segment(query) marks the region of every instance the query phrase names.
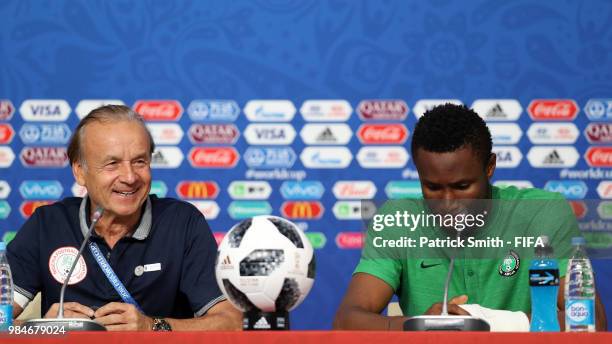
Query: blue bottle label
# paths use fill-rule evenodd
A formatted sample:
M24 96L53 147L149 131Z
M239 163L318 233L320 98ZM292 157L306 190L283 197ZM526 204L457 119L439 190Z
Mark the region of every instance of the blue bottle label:
M530 286L542 287L541 286L559 286L559 269L530 269L529 272L530 280L529 278Z
M0 331L8 331L8 328L12 325L13 321L12 316L12 312L13 306L11 305L0 305Z
M590 300L576 300L566 301L566 322L571 325L589 325L594 324L594 300Z

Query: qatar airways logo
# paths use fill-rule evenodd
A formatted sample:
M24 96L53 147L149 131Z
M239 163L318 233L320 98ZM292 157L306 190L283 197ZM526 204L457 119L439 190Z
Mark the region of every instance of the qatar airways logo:
M402 121L407 117L408 110L409 112L408 105L402 100L385 100L380 99L376 100L364 100L359 103L357 113L362 120L379 120Z
M67 166L69 161L65 147L24 147L20 154L20 158L23 165L29 168L33 167L60 168Z
M588 141L593 144L607 144L612 143L612 123L590 123L585 130L584 133Z

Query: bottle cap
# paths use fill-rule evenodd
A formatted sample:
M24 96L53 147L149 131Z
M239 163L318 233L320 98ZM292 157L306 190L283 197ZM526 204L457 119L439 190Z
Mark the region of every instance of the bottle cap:
M571 244L574 245L584 245L586 242L584 238L585 237L573 237L571 240Z

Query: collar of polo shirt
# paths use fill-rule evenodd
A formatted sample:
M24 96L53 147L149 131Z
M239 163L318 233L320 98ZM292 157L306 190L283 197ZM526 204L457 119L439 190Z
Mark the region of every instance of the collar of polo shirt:
M142 240L146 239L151 229L152 221L152 209L150 197L148 197L146 202L144 214L142 216L139 224L136 230L131 235L131 237L138 240ZM88 195L85 195L80 205L79 212L79 221L81 230L84 236L85 236L88 230L87 219L86 215L87 209L88 199Z

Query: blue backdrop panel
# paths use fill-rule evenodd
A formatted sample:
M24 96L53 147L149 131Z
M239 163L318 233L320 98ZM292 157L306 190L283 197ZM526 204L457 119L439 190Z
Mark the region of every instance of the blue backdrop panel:
M410 110L404 122L411 133L416 121L414 107L421 99L457 99L470 106L477 99L516 99L523 109L517 122L523 134L516 146L523 156L511 155L517 167L497 170L495 180L527 180L537 187L544 187L549 180L582 181L581 191L567 196L588 199L610 197L609 192L596 191L602 181L612 180L609 163L591 168L583 156L591 145L583 132L591 122L609 122L612 113L588 116L584 109L590 99L612 98L611 71L612 3L604 0L565 1L318 1L314 0L194 1L0 1L0 100L0 125L10 125L17 133L11 142L2 142L0 160L14 152L16 159L8 166L0 169L0 178L12 188L0 208L0 234L16 232L24 221L20 207L27 197L18 189L24 180L58 180L62 185L61 197L72 195L73 178L69 168L27 168L19 157L25 146L61 146L61 143L26 143L19 132L27 122L19 108L27 99L64 99L72 109L64 124L73 129L79 121L75 110L82 99L119 99L129 106L142 99L175 99L186 110L178 122L185 134L177 145L185 157L177 169L154 169L154 179L165 183L169 197L179 197L175 188L182 180L214 180L221 190L214 200L221 210L209 223L216 232L225 232L236 222L227 211L232 199L226 189L232 181L250 179L249 170L264 170L247 166L244 155L249 145L243 133L234 146L241 156L235 168L225 170L195 169L186 158L193 145L187 132L194 122L186 109L196 99L234 100L240 110L234 123L242 133L250 123L243 111L248 101L256 99L289 99L298 110L291 123L298 135L291 145L298 158L288 170L304 174L306 180L321 182L325 190L319 201L326 210L320 219L298 221L317 243L317 279L309 298L292 314L295 329L328 329L359 256L359 249L346 249L345 242L335 242L339 233L361 231L363 224L357 220L338 220L332 209L338 200L331 189L338 180L370 180L377 186L376 199L386 198L384 190L389 181L417 180L412 160L399 169L363 168L356 158L363 145L356 136L362 121L355 110L346 122L354 133L347 145L354 157L347 168L326 169L306 168L298 156L307 147L298 133L306 123L299 110L305 100L344 99L355 109L363 99L398 99L406 102ZM533 122L526 110L533 99L573 99L580 110L576 118L565 122L575 124L581 134L573 145L579 155L576 165L568 168L536 168L526 159L533 144L526 133ZM612 269L606 260L595 261L600 293L612 315ZM273 214L280 214L284 199L281 193L282 178L271 178L269 202ZM610 156L609 141L592 144L601 148L601 156ZM9 118L9 99L16 112ZM598 249L610 249L604 242Z

